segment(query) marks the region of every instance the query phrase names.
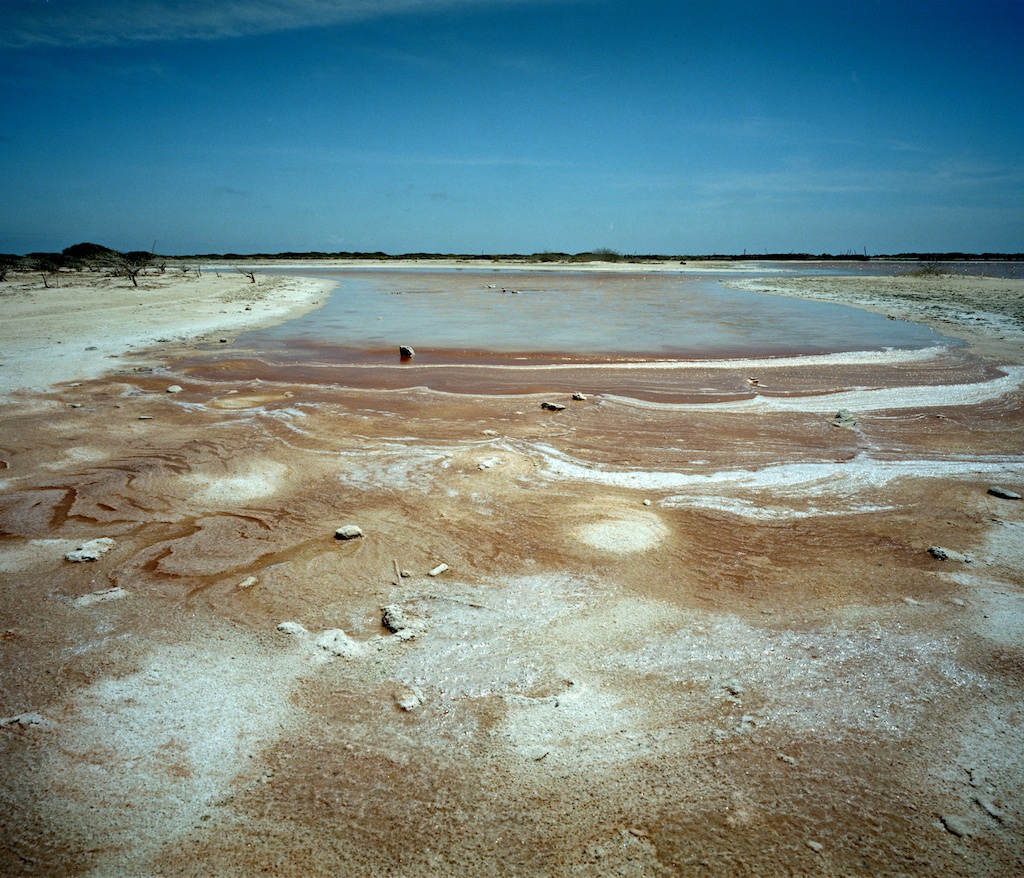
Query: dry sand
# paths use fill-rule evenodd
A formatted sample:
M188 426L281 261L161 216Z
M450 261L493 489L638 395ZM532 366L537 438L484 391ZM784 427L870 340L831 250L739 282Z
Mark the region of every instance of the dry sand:
M987 494L990 485L1024 489L1020 281L789 280L772 291L847 300L931 320L976 342L974 350L690 366L669 376L694 391L690 402L660 405L629 396L629 374L592 369L588 399L573 402L556 374L547 393L489 395L367 390L273 379L233 341L242 327L311 308L324 290L295 280L208 278L195 282L146 279L154 289L0 286L5 405L0 453L0 754L0 872L33 875L889 875L1008 876L1024 871L1024 599L1022 503ZM93 562L66 562L65 554L100 536L115 542ZM854 409L854 426L832 424L839 400ZM364 536L338 541L334 530L351 522ZM123 356L162 337L164 352ZM178 361L198 344L215 352ZM929 546L958 553L939 561Z
M133 349L159 353L161 348L201 341L221 343L240 331L272 325L315 308L327 298L333 283L305 278L270 277L257 273L255 283L233 269L209 270L198 276L195 269L186 274L178 270L142 275L136 288L124 279L112 279L100 273L64 272L46 288L38 275L14 275L0 286L0 400L16 390L38 391L59 383L92 378L117 370L117 359Z

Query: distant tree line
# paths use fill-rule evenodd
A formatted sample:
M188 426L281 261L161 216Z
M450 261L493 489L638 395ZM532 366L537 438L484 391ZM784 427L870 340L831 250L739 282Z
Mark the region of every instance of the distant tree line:
M134 286L138 286L137 278L146 269L151 267L162 273L166 268L166 258L158 256L152 251L132 251L122 252L100 245L86 242L70 246L59 252L34 252L23 255L11 254L0 254L0 281L5 280L11 271L39 273L45 286L56 284L62 271L101 271L130 280Z
M453 260L465 262L564 263L606 263L695 262L715 260L757 262L772 261L886 261L917 262L930 264L987 261L1024 261L1024 253L908 252L889 254L772 253L712 254L623 254L609 248L600 248L579 252L544 251L527 254L510 253L472 254L418 252L391 254L380 251L285 251L273 253L212 253L173 257L157 255L154 251L119 251L99 244L84 242L66 248L60 252L35 252L22 255L0 253L0 281L5 281L11 272L28 272L40 274L45 285L56 284L62 271L104 271L131 281L134 286L138 286L138 277L148 270L165 271L168 261L173 258L182 272L188 272L193 266L200 275L199 262L236 262L250 260L298 260L309 261L333 259L378 261L401 260Z

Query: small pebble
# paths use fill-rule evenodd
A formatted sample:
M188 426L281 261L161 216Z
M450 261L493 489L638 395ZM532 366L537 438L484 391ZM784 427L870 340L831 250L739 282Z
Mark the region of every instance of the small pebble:
M435 577L449 570L449 565L442 563L437 566L428 572L428 576Z
M821 853L824 849L824 845L818 841L808 840L804 843L812 850L817 853Z
M1020 500L1022 496L1018 493L998 486L993 486L988 489L987 493L998 498L1010 500Z
M304 627L298 623L287 621L280 623L277 627L277 631L294 636L304 635L308 633Z
M183 391L183 389L180 385L174 384L166 388L166 392L172 394L179 393Z
M555 411L562 411L567 407L561 404L548 402L541 402L541 408L546 410Z
M72 562L83 562L96 561L100 557L110 551L115 546L115 541L111 538L104 537L87 541L77 546L75 550L67 553L65 559Z
M247 589L257 584L257 577L253 576L248 576L242 580L237 584L237 588L242 589Z
M940 820L945 829L951 834L957 837L967 837L970 833L967 826L959 817L944 814L940 816Z
M335 538L341 540L349 540L359 538L363 536L363 531L357 525L349 524L338 528L335 533Z

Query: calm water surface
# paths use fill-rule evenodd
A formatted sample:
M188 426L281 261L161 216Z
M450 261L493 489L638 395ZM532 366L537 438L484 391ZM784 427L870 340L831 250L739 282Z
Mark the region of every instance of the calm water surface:
M715 358L733 356L767 356L928 347L948 341L928 328L843 306L731 290L714 277L671 273L649 275L593 272L539 272L494 270L346 269L314 272L339 282L328 303L319 310L275 328L245 334L238 343L274 359L361 362L394 357L400 344L414 346L419 364L432 358L512 359L518 356L563 359L644 358Z

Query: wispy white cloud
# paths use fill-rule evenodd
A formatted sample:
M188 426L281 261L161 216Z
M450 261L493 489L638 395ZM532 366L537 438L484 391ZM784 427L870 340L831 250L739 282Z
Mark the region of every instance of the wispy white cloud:
M516 4L570 2L574 0L226 0L69 0L50 2L43 0L5 0L3 14L4 23L0 31L0 45L12 48L39 46L99 46L151 41L214 40L314 27L320 27L403 14L490 7L498 8Z

